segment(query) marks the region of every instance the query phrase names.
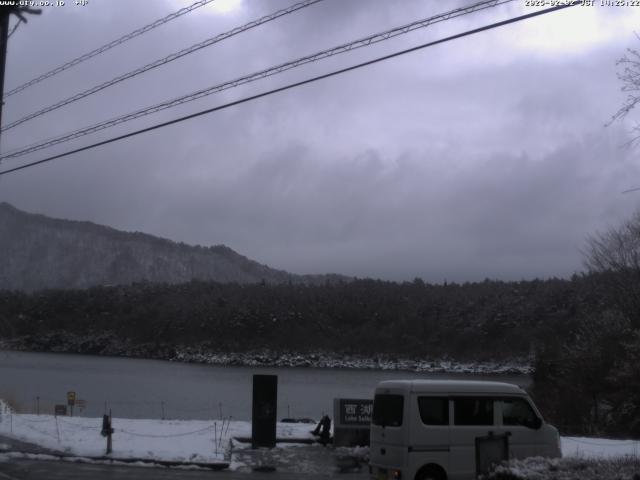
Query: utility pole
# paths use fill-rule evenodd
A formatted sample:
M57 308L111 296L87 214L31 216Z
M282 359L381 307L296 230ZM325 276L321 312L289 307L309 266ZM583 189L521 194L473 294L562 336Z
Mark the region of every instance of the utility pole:
M18 21L21 22L27 23L27 18L22 14L26 13L39 15L41 10L28 7L20 7L17 3L13 5L0 6L0 125L2 125L2 113L4 102L4 84L5 70L7 46L9 34L9 23L10 15L14 14L18 17Z
M11 7L3 6L0 12L1 17L0 20L0 125L2 125L2 108L4 104L2 98L4 95L4 83L5 69L7 45L8 41L9 17L15 7Z

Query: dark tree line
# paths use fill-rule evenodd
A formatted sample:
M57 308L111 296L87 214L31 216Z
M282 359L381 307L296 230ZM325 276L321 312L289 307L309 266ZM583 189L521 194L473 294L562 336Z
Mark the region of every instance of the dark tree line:
M5 291L0 293L0 338L20 340L35 349L42 343L63 341L66 333L98 337L111 341L126 340L134 344L152 344L163 347L182 346L200 346L219 352L264 349L299 352L325 350L340 353L372 355L382 354L436 359L445 356L458 360L506 360L530 355L537 345L546 343L548 332L561 333L570 330L582 316L599 308L598 299L589 291L587 279L577 276L570 280L540 280L516 282L485 281L480 283L431 285L417 279L411 284L366 280L316 286L290 284L276 285L246 285L194 282L178 285L139 284L78 290L50 290L29 294Z
M599 308L580 316L579 320L566 334L551 340L540 347L537 353L534 379L536 395L546 414L566 432L598 434L607 433L640 436L640 212L620 226L590 237L585 252L585 263L590 273L587 277L592 285L591 290L597 295Z

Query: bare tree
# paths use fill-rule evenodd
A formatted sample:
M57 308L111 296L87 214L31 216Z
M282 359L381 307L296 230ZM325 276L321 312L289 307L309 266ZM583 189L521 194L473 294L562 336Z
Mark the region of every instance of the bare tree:
M639 211L617 228L612 228L605 232L588 237L586 251L584 252L586 266L590 272L599 275L603 285L610 288L610 292L621 310L633 323L636 328L640 328L640 211Z
M627 116L640 102L640 51L629 47L626 54L616 62L621 69L617 75L622 84L621 90L628 93L623 105L619 109L612 117L608 125ZM640 124L636 124L632 129L637 135L630 141L633 142L640 139ZM640 36L636 35L640 41Z

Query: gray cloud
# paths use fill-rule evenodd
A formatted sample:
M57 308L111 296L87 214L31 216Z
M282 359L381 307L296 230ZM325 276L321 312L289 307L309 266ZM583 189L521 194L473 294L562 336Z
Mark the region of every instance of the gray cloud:
M396 279L475 280L487 277L511 279L568 275L581 268L580 249L587 234L619 222L637 206L637 198L619 192L640 183L635 151L621 147L627 139L624 124L603 127L621 100L614 63L632 37L625 32L613 40L580 50L530 51L517 46L518 29L511 28L452 43L84 153L0 179L0 198L24 209L60 217L90 220L128 230L139 230L190 243L225 244L263 263L301 273L331 272ZM422 2L362 2L326 2L262 28L28 124L2 137L5 150L91 123L343 41L431 14ZM9 88L49 67L178 8L174 1L152 9L141 2L127 2L129 12L122 24L113 21L117 2L100 4L91 11L60 9L20 28L10 49L7 84ZM76 91L287 4L273 1L245 4L233 15L200 14L186 17L47 84L7 101L6 118L11 120ZM513 7L448 24L383 45L232 91L98 135L98 139L212 105L456 31L516 13ZM57 49L43 47L55 37Z

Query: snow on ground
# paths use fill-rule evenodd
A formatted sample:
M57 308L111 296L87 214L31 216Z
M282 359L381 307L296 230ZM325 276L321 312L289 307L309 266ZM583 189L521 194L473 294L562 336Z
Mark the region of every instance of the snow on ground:
M303 461L309 463L308 472L333 462L330 450L318 445L280 444L278 448L271 451L257 451L249 449L247 444L231 442L231 438L249 437L251 433L251 423L247 421L223 420L155 420L114 418L112 425L114 429L112 458L156 460L203 463L230 461L232 469L250 469L250 465L276 463L280 465L297 464ZM46 449L76 456L101 457L105 455L106 439L100 434L103 418L95 418L24 414L14 414L0 399L0 435L10 438L36 444ZM564 458L593 459L636 457L640 456L640 441L573 437L562 437L562 450ZM279 438L311 439L312 424L277 423L277 434ZM0 450L8 450L10 446L2 443ZM233 444L234 459L229 456Z
M234 437L249 437L251 433L251 423L247 421L219 420L155 420L114 418L111 425L114 429L112 458L133 458L205 463L223 461L229 454L230 439ZM101 435L102 418L74 417L8 413L6 411L0 414L0 435L19 440L36 444L47 449L77 456L97 457L104 456L106 452L106 438ZM304 424L277 423L277 434L278 438L312 438L310 432L314 425Z
M266 467L275 467L278 472L313 474L325 474L336 469L335 449L317 444L310 445L290 444L283 448L281 443L278 447L272 449L266 448L252 449L248 443L239 444L234 441L233 455L231 456L229 469L241 472L247 472Z
M497 467L494 472L485 477L485 480L598 480L606 479L627 480L638 480L640 469L640 440L614 440L598 438L574 437L561 437L561 445L563 457L553 459L537 457L528 458L521 460L512 460L507 463Z
M640 457L635 457L625 456L621 457L601 458L585 458L571 457L560 459L550 459L538 457L534 457L521 460L512 460L508 464L499 466L491 473L483 478L487 480L613 480L637 480L640 476Z
M563 457L602 458L616 457L621 456L631 456L638 457L640 454L640 440L614 440L599 438L577 437L561 437L561 446Z

